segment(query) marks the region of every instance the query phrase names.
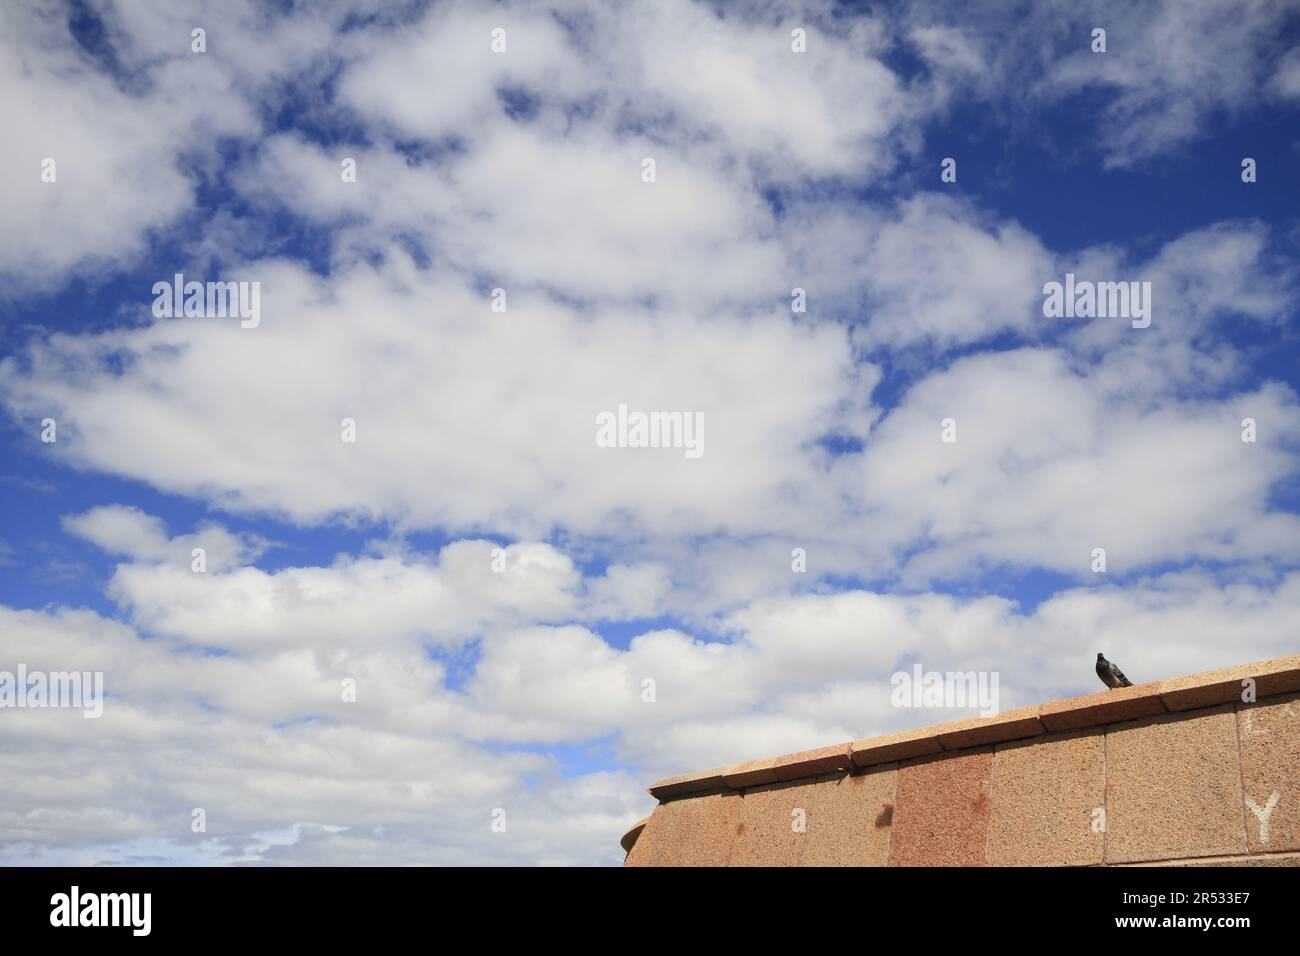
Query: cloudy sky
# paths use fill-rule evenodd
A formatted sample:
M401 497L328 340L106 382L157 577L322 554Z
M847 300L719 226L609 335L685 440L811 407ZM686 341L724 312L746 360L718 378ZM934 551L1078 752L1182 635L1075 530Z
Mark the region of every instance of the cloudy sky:
M0 669L103 671L107 700L98 721L73 710L0 710L0 863L618 864L620 834L654 805L644 788L657 777L951 719L969 712L892 707L890 676L900 669L997 672L1003 708L1099 689L1092 662L1101 649L1138 682L1295 652L1300 602L1300 3L1274 2L883 4L690 3L298 3L30 0L0 9ZM1044 318L1044 283L1150 282L1151 326L1116 318ZM699 414L704 450L599 446L595 419L620 407ZM155 316L153 286L185 279L258 282L261 319Z

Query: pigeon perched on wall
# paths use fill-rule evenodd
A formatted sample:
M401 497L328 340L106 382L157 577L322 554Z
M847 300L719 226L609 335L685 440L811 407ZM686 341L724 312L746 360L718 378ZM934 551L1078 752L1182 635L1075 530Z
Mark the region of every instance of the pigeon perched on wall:
M1110 689L1133 686L1131 682L1116 665L1105 658L1102 652L1097 654L1096 673Z

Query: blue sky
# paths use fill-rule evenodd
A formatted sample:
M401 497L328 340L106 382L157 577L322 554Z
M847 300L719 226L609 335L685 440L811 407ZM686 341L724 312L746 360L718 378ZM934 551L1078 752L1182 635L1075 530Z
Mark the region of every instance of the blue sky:
M1004 708L1093 689L1091 658L1102 648L1139 681L1291 652L1300 615L1300 190L1300 7L1196 3L991 5L970 23L940 5L675 5L663 18L587 5L321 5L49 3L4 13L5 214L0 301L0 667L104 670L110 705L99 723L28 711L0 750L6 778L24 781L0 801L0 862L618 862L617 836L652 805L643 788L658 776L949 719L954 713L891 706L889 676L900 667L999 672ZM1042 285L1069 272L1098 281L1150 281L1153 320L1044 318ZM619 405L703 415L705 454L693 461L676 448L599 448L594 416ZM152 316L152 286L175 275L261 284L261 322ZM494 834L489 812L502 806L516 825ZM100 768L86 787L72 784L85 760ZM1092 27L1107 28L1107 52L1089 49ZM944 157L957 159L957 183L939 181ZM358 422L356 443L339 440L344 415ZM59 441L40 442L44 417L58 421ZM192 573L191 548L205 548L208 571ZM339 700L341 680L357 681L357 703ZM1243 417L1257 421L1257 442L1240 441ZM1258 182L1241 181L1242 158L1257 161ZM204 834L188 825L200 805L212 823ZM808 311L791 313L793 288L806 290ZM950 415L959 439L938 440Z

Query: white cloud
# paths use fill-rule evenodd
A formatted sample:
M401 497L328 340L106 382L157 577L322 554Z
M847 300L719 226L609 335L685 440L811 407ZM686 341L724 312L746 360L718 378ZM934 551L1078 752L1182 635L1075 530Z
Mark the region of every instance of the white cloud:
M1030 334L1041 318L1041 277L1050 274L1051 256L1038 239L1015 223L989 221L961 202L925 192L901 204L899 211L879 225L862 257L860 275L867 277L863 303L868 319L858 337L864 346L900 348L926 340L944 347L978 341L1004 330Z
M96 507L84 513L65 517L63 525L65 531L87 540L110 553L126 555L131 559L173 564L178 567L192 567L195 560L194 549L203 549L203 565L210 570L224 570L257 557L265 548L267 543L251 536L236 535L217 525L209 524L193 534L170 538L162 520L133 507L111 505Z
M0 385L18 416L60 420L59 452L76 464L136 476L168 490L206 498L224 508L267 510L307 523L340 514L396 520L407 526L491 527L530 537L557 523L581 532L637 533L639 528L706 533L710 527L770 527L779 502L790 502L787 522L814 520L817 467L802 449L835 425L863 372L853 368L844 332L833 326L801 327L779 314L747 319L716 317L709 321L615 311L584 315L532 296L515 297L504 315L491 312L488 299L446 280L394 264L376 271L361 266L325 287L293 267L263 266L263 324L255 330L214 318L169 321L92 338L58 337L34 349L31 369L0 362ZM689 460L681 449L609 449L596 446L596 416L622 403L634 410L700 412L705 422L703 457ZM343 418L357 421L356 444L340 441ZM115 372L113 356L130 355L130 375Z
M1289 99L1295 99L1300 98L1300 47L1293 47L1280 59L1272 81L1273 88L1282 96Z
M174 59L165 64L152 63L129 89L78 47L67 28L68 13L54 4L6 7L0 17L0 101L6 121L0 149L0 198L7 224L0 242L0 272L8 276L8 289L47 289L75 268L99 275L111 268L133 265L146 248L147 234L170 224L194 202L194 181L182 170L181 155L205 149L221 135L248 135L258 128L251 109L241 97L230 95L227 72L214 61L189 54L188 28L173 35ZM44 160L54 159L55 182L42 181Z
M1260 92L1276 69L1275 88L1286 96L1289 59L1278 59L1284 50L1279 40L1294 13L1290 5L1262 0L1168 0L1158 3L1105 2L1082 5L1062 0L1026 6L1010 2L986 5L979 18L956 16L951 5L939 3L910 4L903 17L923 55L933 56L934 48L953 50L962 69L978 61L985 76L961 83L952 82L953 65L931 63L939 84L954 87L953 105L976 98L1010 124L1036 123L1034 110L1063 104L1078 111L1074 129L1086 129L1102 150L1106 166L1116 168L1149 162L1199 139L1208 127L1256 106ZM1098 27L1106 29L1107 52L1092 52L1092 31ZM1061 143L1073 153L1078 145ZM1099 109L1079 104L1096 101Z
M402 133L436 141L445 137L473 136L487 119L502 112L498 90L523 90L551 98L574 97L593 91L591 72L570 46L563 27L547 10L519 5L488 10L471 3L458 2L433 6L420 23L386 32L373 31L359 38L355 45L355 58L340 80L339 97L357 111L391 125ZM505 51L493 52L493 30L504 30Z
M435 141L450 136L476 141L483 130L501 126L498 90L523 91L537 100L552 135L594 119L644 129L670 147L705 140L781 179L797 173L875 176L892 168L899 127L914 120L921 104L879 60L889 44L882 25L866 18L836 22L826 31L796 9L769 9L761 23L682 0L674 0L650 10L577 3L560 4L557 18L528 7L503 8L487 14L470 4L441 5L399 36L374 36L358 44L364 56L346 72L341 85L341 98L359 111L379 117L404 133ZM506 30L507 52L492 53L488 42L493 28ZM793 53L791 31L798 26L807 32L807 53ZM569 107L562 124L551 122L545 114Z
M882 595L858 591L756 603L730 618L731 641L706 641L668 630L641 635L622 651L581 627L528 627L488 640L471 680L459 691L447 688L441 666L412 657L409 647L373 642L351 657L324 652L309 633L275 654L203 657L185 643L163 638L142 639L132 629L85 611L0 611L8 659L35 669L103 669L109 696L102 719L88 722L77 711L15 710L5 718L26 744L0 754L0 768L9 782L0 809L4 861L128 861L147 853L224 860L315 863L618 862L617 837L652 805L642 788L654 777L949 719L965 712L891 707L889 674L913 660L932 670L995 670L999 675L1003 708L1090 690L1094 652L1103 650L1138 681L1286 654L1300 620L1300 576L1220 583L1200 571L1149 580L1127 589L1099 586L1064 591L1025 616L1001 598L962 600L942 595ZM518 748L522 741L551 744L602 737L629 771L562 774L553 760ZM355 675L358 703L339 702L338 674ZM206 810L208 833L190 832L191 809ZM295 608L268 612L295 634ZM489 829L496 808L507 811L506 834ZM642 701L642 677L656 679L656 701Z
M1294 561L1300 526L1293 514L1268 510L1268 488L1295 468L1294 443L1300 424L1300 410L1291 391L1274 385L1219 401L1136 403L1106 393L1104 383L1072 369L1060 353L1035 348L969 357L918 384L877 428L864 454L862 476L876 534L910 548L926 547L908 562L907 575L920 580L961 577L975 567L1005 563L1082 575L1090 571L1092 548L1106 548L1109 571L1128 571L1165 560L1239 559L1271 555ZM1268 423L1269 442L1243 443L1240 420L1249 416ZM955 419L957 441L941 442L941 422Z

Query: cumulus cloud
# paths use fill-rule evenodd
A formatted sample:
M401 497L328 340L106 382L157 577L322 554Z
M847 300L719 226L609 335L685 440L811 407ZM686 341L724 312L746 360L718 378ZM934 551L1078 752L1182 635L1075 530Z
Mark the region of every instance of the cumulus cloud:
M190 55L188 26L171 35L168 59L154 62L129 84L73 37L68 26L68 11L54 3L6 7L0 17L0 91L7 130L0 148L0 197L8 226L0 243L0 271L8 277L7 290L47 289L74 268L101 276L111 268L134 264L147 247L148 233L166 227L193 205L195 184L182 159L215 143L219 136L248 136L258 129L253 110L244 99L231 93L229 72L216 60ZM175 66L187 56L184 69Z
M1133 4L1120 2L1074 3L1061 0L1027 7L1011 2L986 5L977 19L941 3L910 4L903 17L919 50L933 59L935 49L951 51L956 63L931 64L940 79L980 63L984 76L956 86L954 100L979 99L1011 123L1027 121L1031 111L1047 103L1077 108L1079 121L1091 130L1109 168L1121 168L1147 162L1199 139L1214 121L1252 109L1271 78L1277 92L1287 96L1290 58L1281 39L1295 20L1292 5L1261 0L1243 3L1214 0ZM1093 29L1106 30L1106 52L1093 52Z
M1268 509L1268 488L1294 469L1300 410L1291 391L1276 385L1217 401L1164 403L1152 406L1105 393L1106 382L1076 371L1060 353L1037 348L968 357L917 385L878 427L863 458L862 476L878 535L896 536L916 553L906 565L909 576L958 577L974 566L1004 564L1052 568L1068 574L1088 573L1094 547L1106 548L1111 570L1133 570L1174 558L1245 559L1267 555L1293 561L1297 517ZM1274 439L1264 445L1242 442L1242 418L1266 421ZM956 441L941 441L941 422L954 420Z
M791 547L816 543L822 571L897 571L896 555L924 544L935 552L910 561L910 573L947 573L966 566L1038 562L1068 572L1102 537L1122 548L1124 568L1139 568L1179 556L1288 558L1287 515L1269 514L1268 494L1294 464L1295 399L1283 385L1233 390L1243 357L1214 330L1220 320L1276 323L1295 302L1294 274L1275 262L1268 233L1261 225L1225 223L1179 237L1134 266L1113 248L1052 257L1023 229L981 225L967 206L921 196L885 222L863 252L866 294L879 304L852 330L832 321L802 323L774 308L753 316L679 317L633 306L583 310L536 294L515 296L504 313L492 312L490 297L439 271L421 270L400 254L376 266L358 264L324 281L292 263L263 263L265 318L257 330L214 319L167 320L92 336L55 336L0 364L0 390L20 420L56 417L67 438L52 450L78 466L123 474L239 512L267 512L308 524L342 516L406 528L489 529L527 540L561 529L595 539L642 540L640 561L674 567L668 578L724 590L744 572L757 592L783 579ZM869 401L880 371L854 357L851 340L937 348L1016 329L1027 340L1055 339L1060 344L971 357L922 377L884 417ZM1152 282L1153 325L1137 331L1125 320L1049 320L1041 315L1042 282L1068 271ZM689 459L681 449L605 449L596 445L596 417L622 404L630 409L699 411L704 423L702 458ZM1267 424L1264 444L1240 443L1240 421L1248 416ZM1197 401L1186 390L1200 381L1238 395ZM864 441L863 450L827 455L828 435ZM671 541L681 533L715 538L686 554ZM959 418L958 443L937 442L941 421ZM665 572L642 570L644 587L661 590ZM341 442L342 420L356 421L357 442ZM744 559L720 562L728 538ZM841 539L845 528L859 529L860 541ZM769 557L752 560L760 537ZM934 252L911 261L907 249Z
M1004 599L850 592L760 601L727 621L735 637L722 641L671 631L647 632L620 650L580 626L510 629L487 642L472 680L456 690L439 664L395 649L336 656L304 633L293 648L266 655L209 656L183 640L143 634L87 611L0 611L8 654L34 668L103 670L109 696L102 719L88 722L76 711L15 711L6 718L26 745L0 753L9 786L0 813L8 860L126 862L151 851L218 861L301 863L617 862L617 836L649 807L642 788L649 777L947 719L967 712L892 707L889 674L914 662L933 670L995 670L1001 677L1001 707L1085 691L1098 637L1133 676L1146 680L1285 653L1300 618L1300 579L1294 574L1219 584L1196 571L1147 580L1129 588L1083 587L1065 591L1026 614ZM545 747L595 738L605 739L619 762L641 769L562 774ZM265 616L295 634L295 608L267 608ZM339 701L340 674L356 680L356 703ZM189 830L194 807L206 812L207 833ZM489 828L496 810L506 811L506 833ZM646 677L656 682L653 700L643 696Z
M0 364L0 379L19 416L34 421L53 414L69 437L55 449L73 463L132 475L169 490L207 497L224 508L270 510L304 522L341 514L395 520L413 527L489 527L521 535L544 534L557 523L582 532L638 533L648 521L662 529L746 528L787 501L809 521L820 493L812 482L818 467L801 449L835 427L864 371L853 367L844 331L834 326L802 327L779 313L696 323L684 316L584 314L538 297L515 297L506 313L493 313L489 299L453 281L400 266L360 268L326 286L294 266L265 265L264 321L257 330L214 319L166 321L91 338L61 336L33 348L26 368L12 359ZM595 444L597 416L624 403L630 410L702 413L704 454L692 460L680 448L606 449ZM340 441L344 417L357 423L356 443ZM780 380L797 386L777 392L769 386ZM129 356L130 374L119 374L121 357Z
M993 222L958 201L933 194L922 194L902 204L896 213L881 222L861 260L861 275L869 276L862 304L869 318L857 337L863 346L901 348L924 341L945 347L979 341L1001 332L1031 333L1041 317L1041 277L1049 273L1052 257L1037 238L1013 222Z
M232 534L224 528L210 523L194 534L170 537L162 520L130 506L110 505L96 507L82 514L66 516L62 524L65 531L82 538L111 553L124 555L134 560L174 563L192 568L197 557L193 549L201 549L202 566L215 570L224 570L255 558L265 550L267 543L253 536Z

